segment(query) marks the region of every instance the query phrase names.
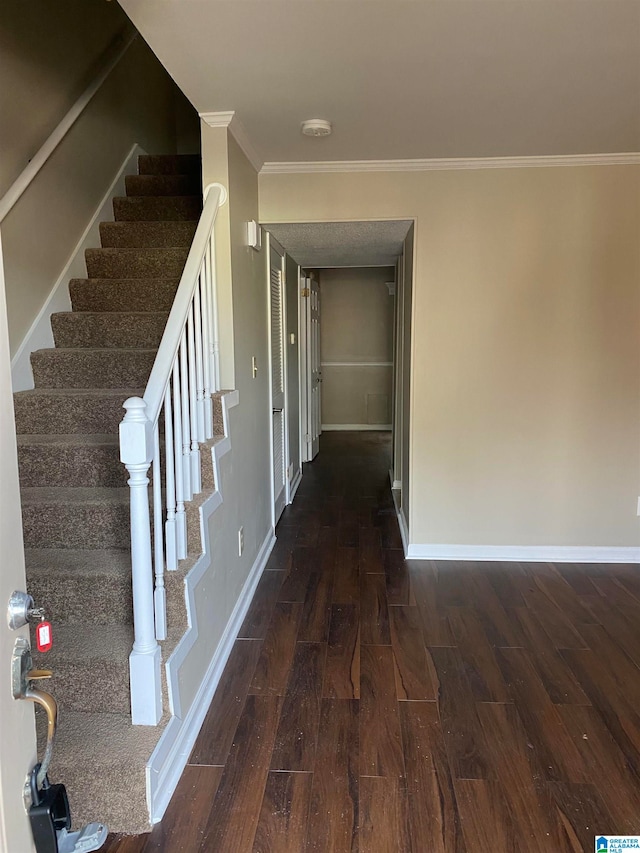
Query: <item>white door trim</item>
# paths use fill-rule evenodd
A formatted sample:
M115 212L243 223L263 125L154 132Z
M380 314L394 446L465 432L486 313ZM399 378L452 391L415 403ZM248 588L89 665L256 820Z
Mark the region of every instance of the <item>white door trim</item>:
M269 380L270 430L270 454L272 522L274 529L284 508L290 501L290 485L286 474L289 464L288 410L287 399L287 350L285 337L286 331L286 312L285 253L283 248L272 235L267 234L268 261L267 268L268 306L267 320L268 324ZM275 399L273 381L273 353L271 288L272 252L276 253L280 258L281 335L282 357L282 392ZM283 433L284 499L280 500L280 491L276 496L275 479L274 475L275 469L274 444L275 440L274 425L274 415L279 408L281 414Z

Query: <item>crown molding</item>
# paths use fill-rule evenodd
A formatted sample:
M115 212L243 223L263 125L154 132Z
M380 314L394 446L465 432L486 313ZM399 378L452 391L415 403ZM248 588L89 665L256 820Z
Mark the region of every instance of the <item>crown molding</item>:
M429 159L328 161L290 162L265 162L260 170L261 174L344 173L351 172L398 172L527 168L535 168L579 166L640 165L640 152L625 153L527 156L508 157Z
M227 127L240 147L257 172L260 172L264 165L264 161L259 155L253 145L244 127L240 121L235 111L222 111L218 112L203 112L199 113L200 118L209 126L213 128L218 127Z

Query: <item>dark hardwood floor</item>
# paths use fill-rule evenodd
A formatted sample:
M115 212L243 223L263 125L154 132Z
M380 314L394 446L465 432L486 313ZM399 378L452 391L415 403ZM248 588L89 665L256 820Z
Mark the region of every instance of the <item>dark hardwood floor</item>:
M640 573L636 565L601 565L434 562L405 561L389 488L389 435L377 433L326 433L317 459L306 467L298 495L280 520L277 542L179 786L162 823L146 836L109 838L107 853L187 852L230 853L348 853L580 853L593 850L595 834L640 834Z

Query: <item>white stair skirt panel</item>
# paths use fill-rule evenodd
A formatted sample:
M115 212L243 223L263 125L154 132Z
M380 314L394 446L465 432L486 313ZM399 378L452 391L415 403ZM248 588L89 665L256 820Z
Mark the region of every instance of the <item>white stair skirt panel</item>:
M175 714L167 725L147 765L147 799L151 823L155 824L161 820L176 788L195 742L218 685L239 630L248 610L259 581L276 541L274 533L271 529L263 543L226 627L222 638L213 656L194 701L184 717ZM167 663L168 670L184 642L193 645L197 637L197 626L192 626ZM193 589L206 568L199 571L197 565L187 577L187 597L193 596ZM177 695L175 688L175 675L173 669L171 675L174 682L173 696ZM194 613L193 601L190 610Z
M212 550L208 532L208 520L224 500L219 489L200 507L200 517L203 540L203 553L185 579L185 593L189 627L165 665L170 705L172 716L147 764L147 799L151 824L160 821L178 783L209 707L238 633L253 598L254 593L276 540L273 529L268 531L251 568L192 704L186 711L180 705L178 684L180 668L198 639L198 626L194 596L199 582L210 567ZM222 396L222 405L225 436L212 446L215 482L221 484L220 460L231 448L229 425L229 409L239 403L239 393L235 391Z

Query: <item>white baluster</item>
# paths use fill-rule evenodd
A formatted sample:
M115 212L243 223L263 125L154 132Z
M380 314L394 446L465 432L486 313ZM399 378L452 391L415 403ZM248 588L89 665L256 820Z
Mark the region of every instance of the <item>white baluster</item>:
M162 701L160 672L161 654L155 635L153 574L151 550L151 537L148 489L149 480L147 476L153 453L152 425L146 416L144 400L133 396L124 403L126 414L120 425L120 457L129 472L132 576L134 627L134 641L130 659L130 677L132 722L136 725L157 725L162 715Z
M210 317L207 285L208 275L208 253L205 253L204 263L200 278L199 284L201 295L201 308L203 332L203 353L204 383L205 387L204 398L205 439L211 439L213 435L213 412L211 396L212 386L211 376L212 378L210 351Z
M176 518L177 552L178 559L184 559L187 555L186 516L184 502L184 462L182 436L181 393L178 360L173 365L173 407L175 431L174 447L176 498Z
M171 392L169 383L165 394L164 411L165 437L166 498L165 544L166 548L166 566L168 571L173 571L177 569L176 508L175 467L174 461L175 457L173 430Z
M192 301L189 309L187 323L188 361L189 375L189 399L191 450L191 486L193 494L198 494L201 490L201 472L198 433L197 402L196 379L195 337L194 330L194 305Z
M210 322L211 334L211 349L213 384L213 390L217 392L221 390L220 379L219 354L219 339L218 318L217 295L216 255L215 250L215 237L212 231L208 244L207 251L209 255L209 265L211 277L210 288L210 294L211 302L210 306L211 318Z
M153 480L152 485L153 489L154 545L154 561L155 579L154 604L156 639L165 641L167 634L166 611L166 593L164 579L163 513L159 429L158 424L155 425L154 432Z
M195 350L196 378L196 396L197 428L198 442L205 442L205 421L204 398L205 389L203 359L203 327L201 310L200 289L200 282L203 272L201 268L199 280L194 293L194 320Z
M191 465L190 458L191 448L190 439L191 433L189 413L189 388L188 365L186 342L186 329L181 335L179 355L181 388L182 443L184 486L184 494L185 500L190 501L193 496L191 477Z

